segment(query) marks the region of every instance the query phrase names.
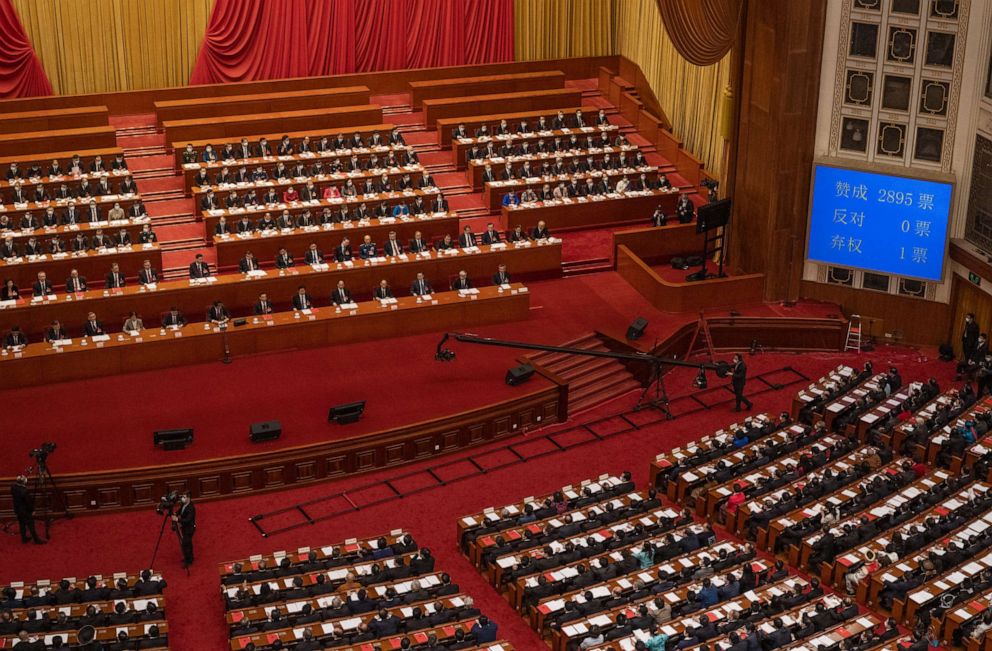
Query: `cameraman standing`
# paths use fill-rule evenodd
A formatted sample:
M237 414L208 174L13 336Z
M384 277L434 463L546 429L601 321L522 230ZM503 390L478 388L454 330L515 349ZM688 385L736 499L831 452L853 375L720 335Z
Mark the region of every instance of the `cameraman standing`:
M183 567L186 568L193 563L194 558L192 541L196 528L196 518L195 507L191 500L190 492L184 492L180 499L180 507L178 513L173 515L172 519L178 529L181 541L181 548L183 556Z
M28 486L28 478L23 475L19 475L11 486L11 492L14 512L18 521L23 545L33 540L34 544L45 544L46 541L41 539L36 532L34 518L35 501L34 496Z

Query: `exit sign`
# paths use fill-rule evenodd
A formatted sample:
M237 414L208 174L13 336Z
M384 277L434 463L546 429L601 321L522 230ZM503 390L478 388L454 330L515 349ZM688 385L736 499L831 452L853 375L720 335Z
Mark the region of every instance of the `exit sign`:
M969 271L968 278L973 283L977 286L981 286L981 277L973 272Z

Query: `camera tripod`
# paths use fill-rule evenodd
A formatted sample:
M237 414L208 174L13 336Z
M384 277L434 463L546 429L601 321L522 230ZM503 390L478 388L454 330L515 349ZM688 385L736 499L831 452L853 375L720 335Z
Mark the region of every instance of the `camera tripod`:
M42 519L44 523L44 536L46 540L50 538L50 528L53 521L60 518L72 519L73 515L68 509L67 503L47 465L47 455L37 457L37 467L32 494L35 501L39 495L48 495L43 508L39 509L41 517L35 519ZM55 514L55 505L62 514Z
M643 390L633 411L639 411L646 408L654 408L662 412L665 416L665 420L674 420L675 417L670 410L670 402L664 382L664 374L662 368L662 360L659 358L653 358L653 367L650 379ZM649 397L652 387L654 388L653 397Z
M172 529L175 533L181 548L182 544L182 534L176 523L170 522L173 515L173 509L171 506L162 513L162 522L151 560L146 567L153 568L159 550L166 526L170 524ZM188 577L190 574L189 568L185 567Z

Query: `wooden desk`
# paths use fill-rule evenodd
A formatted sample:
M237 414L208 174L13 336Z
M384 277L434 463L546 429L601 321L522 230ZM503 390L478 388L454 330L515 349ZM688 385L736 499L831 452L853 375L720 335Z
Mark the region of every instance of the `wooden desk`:
M903 386L898 392L870 409L859 418L855 426L855 433L861 441L867 440L867 432L881 420L887 418L892 411L901 409L902 405L909 399L912 390L923 387L921 382L914 382Z
M501 513L505 510L514 523L523 512L526 506L530 505L535 511L543 507L544 501L552 498L559 491L569 500L577 498L579 494L573 489L573 485L569 484L556 491L552 491L536 498L532 496L526 497L522 500L499 507L487 507L483 511L468 515L459 518L456 524L456 542L465 551L464 538L467 533L480 528L483 521L492 526L500 521ZM580 491L588 486L594 493L603 490L603 486L614 487L623 481L618 477L605 474L596 479L586 479L579 483L577 487ZM506 527L512 526L510 522Z
M380 646L384 649L399 650L402 638L410 638L412 644L421 645L426 643L430 635L434 635L441 644L455 636L455 632L460 630L467 636L478 618L472 618L435 627L422 629L409 634L398 634L394 636L374 640L374 644L367 641L355 646L333 646L338 651L369 651L369 646ZM242 651L249 642L254 642L258 648L266 648L276 640L281 640L287 649L298 641L293 631L311 630L314 639L321 640L329 635L332 622L322 623L318 622L300 626L234 637L230 641L230 651ZM501 647L506 651L512 651L511 644L505 644Z
M476 116L491 114L501 111L512 112L534 111L579 106L582 100L582 93L579 89L563 88L557 89L491 94L443 99L426 100L422 103L426 125L429 129L437 127L440 119L464 118L468 120Z
M156 116L159 124L168 121L223 117L235 115L256 114L318 109L369 104L370 89L365 86L346 86L348 87L314 89L280 92L260 93L219 97L158 101L154 103Z
M946 471L938 470L908 484L904 484L896 491L885 496L879 500L866 505L860 510L852 513L844 519L833 523L830 530L832 535L842 533L846 525L857 527L862 516L873 521L897 510L917 496L946 481L950 475ZM850 503L858 496L855 491L839 490L802 509L791 512L785 518L797 523L800 518L810 517L816 507L822 507ZM814 545L823 535L818 533L801 539L798 546L789 550L790 562L807 569ZM899 472L897 460L864 477L866 485L875 477L887 473L893 476ZM842 553L847 550L838 550Z
M83 106L80 107L9 113L0 114L0 134L12 134L24 132L39 132L70 128L94 127L105 126L109 124L109 112L106 106Z
M851 367L841 364L833 370L805 388L798 391L791 404L790 414L793 419L798 419L801 411L808 403L812 402L833 391L845 390L856 377L857 373Z
M338 152L331 151L315 153L308 155L296 154L289 156L262 157L215 162L210 164L201 162L181 165L184 178L184 187L188 196L189 195L201 168L206 170L215 180L224 168L232 168L234 174L242 165L250 172L261 166L271 176L280 161L290 168L299 162L311 166L319 162L338 160L344 165L350 161L352 150L342 150ZM363 164L367 164L373 154L385 158L391 150L402 164L406 164L409 159L408 153L411 148L405 145L357 149L356 154Z
M44 271L49 281L57 287L61 286L69 276L72 269L77 269L80 275L88 278L94 285L102 283L113 262L117 262L122 272L133 281L144 260L148 259L161 274L161 250L158 244L143 245L135 244L129 248L109 249L105 252L88 251L83 255L67 254L55 259L50 253L35 259L22 258L23 262L17 263L0 260L0 280L13 279L27 303L0 311L0 322L12 324L21 316L6 316L22 312L22 308L36 309L42 306L30 303L33 283L37 280L37 273Z
M383 278L388 281L397 297L410 295L410 287L418 272L423 272L427 281L439 292L447 292L452 277L464 268L476 286L489 286L499 263L505 263L514 280L560 274L561 246L549 246L489 251L471 255L418 257L369 265L358 259L351 268L331 262L327 271L317 271L302 263L282 274L271 268L264 277L248 278L239 273L218 275L213 283L193 284L187 279L159 282L154 290L145 289L136 281L136 271L128 271L127 286L106 296L99 288L69 298L60 291L55 301L31 302L31 285L26 286L27 298L13 307L0 311L0 334L16 323L28 334L30 341L38 342L52 320L59 319L69 335L80 335L88 311L95 311L108 331L116 331L132 310L143 318L147 327L158 325L160 316L174 306L184 312L190 321L201 321L214 300L221 300L234 317L250 316L258 295L265 292L276 309L291 309L291 300L300 285L305 285L315 303L322 308L330 303L330 297L339 279L343 280L356 300L371 298L373 289ZM105 259L98 273L88 277L94 286L101 283L113 259ZM53 283L62 284L69 273L53 278L47 265L44 269ZM139 265L150 256L140 257L140 252L128 263ZM86 275L81 264L80 275Z
M565 74L559 71L537 71L521 73L466 77L425 81L413 81L409 83L412 108L416 110L420 109L424 100L474 96L491 94L540 90L564 87Z
M282 203L259 206L252 210L240 209L229 210L225 209L209 210L203 213L202 217L207 233L212 235L221 216L225 216L233 231L235 223L241 219L242 215L247 215L250 220L254 221L268 213L276 220L285 209L294 217L308 210L317 222L324 208L330 208L333 214L339 212L342 204L353 210L365 202L370 216L380 203L384 202L390 206L400 203L408 203L411 207L417 196L422 196L426 207L431 207L438 191L412 190L409 194L404 192L380 193L373 195L361 195L348 199L324 199L310 203L297 202L292 204ZM443 214L456 218L458 213L448 212ZM411 216L414 221L427 221L426 219ZM357 220L352 223L358 226ZM427 217L434 213L426 213ZM451 237L456 237L454 232ZM397 217L397 223L401 222Z
M26 132L0 135L0 156L9 156L21 161L26 160L32 155L55 151L59 152L69 150L109 150L117 147L116 130L109 126L96 126L46 131Z
M940 503L889 530L882 532L873 539L836 556L833 562L825 562L821 576L822 582L842 588L846 587L843 583L844 575L867 562L867 554L871 551L877 555L883 553L889 542L898 534L904 536L919 526L926 528L928 518L940 516L952 516L955 512L969 504L971 491L986 493L992 486L982 481L965 487L946 498ZM858 600L867 605L874 602L878 592L869 595L868 586L872 584L870 577L860 582ZM970 522L976 522L982 519L981 515ZM958 529L968 528L968 522ZM923 546L928 549L933 543ZM985 517L992 519L992 513Z
M923 606L939 599L942 594L952 587L959 585L947 578L951 575L959 574L965 577L971 577L992 567L992 551L987 550L976 557L967 559L960 565L945 572L934 579L923 584L907 593L905 601L898 600L893 601L892 616L899 621L907 623L913 622L918 609ZM923 597L922 601L914 600L914 594ZM926 594L934 595L927 599Z
M232 190L243 198L243 194L253 189L264 194L271 187L280 195L291 186L299 192L305 187L308 180L312 180L319 191L331 185L342 188L349 178L360 191L368 180L379 182L383 173L395 187L405 174L409 174L414 183L420 178L424 168L418 164L399 167L344 173L326 174L319 176L293 177L286 179L270 179L266 181L219 185L215 184L207 186L194 186L191 191L195 204L199 207L208 190L213 189L216 197L223 202Z
M0 157L0 169L8 169L11 162L17 162L22 170L27 170L32 164L37 164L47 171L53 160L58 160L65 170L74 155L79 155L82 163L87 170L97 155L101 156L108 169L117 155L123 155L123 149L113 146L104 148L90 149L77 149L65 151L45 151L33 153L22 152ZM5 172L2 181L6 182ZM23 183L29 183L26 178Z
M300 263L305 250L311 242L316 242L326 257L332 255L333 249L340 244L342 238L347 236L351 241L353 252L357 258L359 246L365 234L369 234L380 249L388 238L388 233L395 230L405 249L416 231L421 231L424 240L428 242L448 234L455 238L458 225L458 217L450 212L439 216L425 215L426 219L414 218L408 220L372 219L365 224L356 222L330 224L318 227L295 228L287 232L271 230L271 235L254 232L248 238L235 233L227 237L213 236L212 242L217 251L219 267L235 266L249 249L263 265L271 265L280 248L285 247ZM236 223L229 221L229 225L234 228Z
M534 131L527 133L511 133L506 135L463 138L455 140L449 143L454 151L456 169L465 169L469 160L468 156L473 145L478 145L483 148L490 140L497 149L507 143L515 147L526 142L529 146L534 145L543 139L549 146L554 143L555 138L560 138L566 142L570 140L569 135L576 134L579 144L585 147L590 136L598 140L604 131L611 136L611 143L619 132L619 127L615 125L604 126L588 127L580 129L562 129L556 130ZM582 107L583 111L589 110L595 112L595 107ZM575 109L570 109L570 114L574 114Z
M370 137L372 133L378 132L386 141L395 124L383 123L385 124L363 125L356 128L348 127L342 127L319 130L289 131L275 131L254 136L253 147L262 137L266 138L275 151L283 135L288 135L296 147L306 137L310 137L312 145L316 147L323 136L328 136L330 141L340 133L349 138L357 131L364 140ZM205 166L209 169L221 167L225 164L222 160L210 164L202 162L202 155L207 145L211 145L216 153L220 157L227 142L218 143L215 139L203 139L190 141L171 143L174 151L176 169L181 169L185 167L182 157L187 144L192 144L197 155L197 168L191 168L194 176L199 166ZM236 146L240 142L240 136L227 141ZM237 160L253 161L262 159L250 158Z
M959 393L957 389L950 389L932 399L914 413L912 418L898 424L889 433L883 432L878 433L880 441L893 450L900 451L910 428L914 427L916 418L923 418L925 422L932 417L938 408L944 405L948 405L954 401ZM909 452L916 459L925 459L926 447L921 445ZM935 432L929 431L928 436Z
M512 230L516 225L522 225L525 230L533 229L539 221L545 221L550 231L581 229L630 222L638 222L648 219L659 204L667 214L674 210L677 199L677 192L667 192L659 190L653 190L646 193L629 193L616 198L608 197L597 200L572 199L570 203L546 203L540 202L524 207L511 208L501 207L501 223L504 229Z
M28 211L41 223L49 205L55 208L56 214L62 214L68 203L62 200L43 202L29 202L22 207L12 204L0 205L0 214L7 215L15 226ZM22 229L6 230L0 227L0 240L9 236L20 242L32 236L39 237L55 235L74 236L76 230L69 230L65 225L52 228L42 228L26 231ZM106 219L107 213L117 202L126 213L134 203L141 200L141 195L110 195L93 197L103 218ZM78 230L89 236L98 228L102 228L108 235L112 234L110 229L118 229L126 224L114 224L104 221L93 223L87 222L78 225ZM77 200L76 208L82 218L88 212L88 199L84 204ZM151 223L149 218L138 222L127 221L130 225L137 224L139 231L142 224Z
M559 158L566 164L580 160L584 161L589 158L600 163L608 153L615 161L621 153L632 154L638 150L637 146L630 145L621 147L613 147L553 152L537 152L524 155L475 160L468 161L468 174L474 192L484 190L485 184L482 177L485 170L485 165L489 164L497 179L505 170L506 163L509 162L514 173L518 173L525 161L530 162L533 172L540 172L545 161L552 165ZM658 170L652 166L651 171Z
M95 190L101 178L105 176L112 189L118 189L124 178L131 175L129 171L125 170L121 172L111 171L104 174L90 173L79 175L44 176L36 178L25 178L21 180L22 189L31 197L37 186L44 186L50 195L54 195L63 184L75 193L79 188L83 179L87 180ZM7 188L6 192L1 195L4 203L9 207L13 202L13 188L15 184L14 181L0 180L0 188ZM104 158L105 164L109 167L113 159L111 154L111 158ZM82 202L86 201L85 198L76 199L78 205ZM43 165L46 169L50 166L50 159Z
M289 557L294 563L303 563L308 561L308 553L313 551L320 562L335 558L342 560L353 559L356 564L369 563L375 562L370 557L362 556L363 552L374 549L379 538L385 538L389 546L397 542L407 533L402 528L387 533L363 538L349 538L339 543L310 547L299 547L295 552L277 551L270 554L256 554L245 558L222 562L218 564L219 576L223 578L233 573L233 565L240 563L245 571L257 570L260 562L264 560L270 568L277 568L282 558ZM350 565L341 565L342 569Z
M502 205L503 197L513 191L519 194L529 187L539 193L546 184L553 190L560 181L566 183L574 179L584 187L587 179L592 179L596 182L606 179L612 187L622 176L632 181L638 178L643 173L652 181L658 180L659 174L657 168L652 166L646 166L640 169L598 171L572 174L552 175L545 177L539 175L539 170L535 171L535 176L528 179L516 179L509 181L486 182L483 194L483 203L492 211L498 211ZM533 204L520 204L511 210L525 210L545 205L549 203L553 205L564 205L563 200L553 200L548 202L539 201ZM570 203L582 203L581 198L590 201L607 201L610 195L598 195L604 198L583 197L573 198ZM629 195L616 195L615 198L622 198ZM677 191L673 191L667 194L675 195Z
M124 624L96 627L96 638L99 642L108 644L112 642L116 643L118 632L122 630L126 631L130 640L145 640L149 626L156 625L161 636L167 636L169 631L168 624L164 619L144 621L138 624ZM51 641L55 635L61 636L63 643L74 648L78 641L75 626L62 630L57 630L36 634L39 639L45 642L46 648L50 648ZM0 636L0 648L10 648L18 641L17 634ZM161 646L142 646L141 649L155 649L166 648L165 643Z
M879 388L885 377L885 373L879 373L866 379L843 395L825 405L823 412L823 420L828 430L832 430L834 422L838 415L855 403L858 399Z
M284 133L303 129L318 130L336 127L346 127L382 123L382 110L380 105L369 104L327 109L308 110L184 120L171 120L163 123L167 142L187 142L200 139L213 139L250 137L259 134L265 134L282 129ZM2 152L2 140L0 140L0 152Z
M489 132L493 133L503 119L507 120L507 126L512 132L509 137L515 142L525 139L544 137L537 133L525 134L515 134L516 128L522 120L538 122L540 117L544 117L549 126L559 110L567 116L574 116L576 110L581 109L584 115L591 116L597 115L597 106L576 106L530 111L518 111L514 112L498 111L490 115L461 116L454 118L442 118L437 121L439 144L443 147L453 146L457 155L455 162L464 165L463 145L466 151L472 144L484 141L474 137L453 141L452 134L459 124L464 124L469 133L473 133L484 124L489 127ZM572 129L568 132L560 131L562 135L573 131L579 135L597 132L597 126L578 129ZM552 139L556 132L550 131ZM611 125L611 129L616 129L616 125Z
M482 287L475 299L461 297L457 292L437 293L431 302L418 303L414 297L400 297L395 309L371 302L359 304L358 309L340 312L325 307L308 316L295 312L282 312L246 325L221 331L193 324L177 332L146 329L136 337L121 335L100 344L74 340L73 345L56 350L44 344L28 345L21 353L10 353L0 356L0 388L22 387L220 360L224 355L226 339L231 355L237 356L294 348L336 345L526 319L529 313L529 295L521 285L514 285L511 291L501 292L495 287Z

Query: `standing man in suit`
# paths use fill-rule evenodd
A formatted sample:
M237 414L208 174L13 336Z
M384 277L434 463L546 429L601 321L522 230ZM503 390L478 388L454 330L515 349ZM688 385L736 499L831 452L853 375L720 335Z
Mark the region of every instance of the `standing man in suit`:
M746 381L747 370L742 355L738 353L734 355L732 369L732 386L735 397L735 411L741 411L741 403L743 402L748 410L752 409L753 405L750 400L745 397L744 392Z
M20 530L22 544L33 542L40 545L46 542L39 537L35 529L34 516L33 516L35 505L34 495L28 486L27 476L19 475L11 486L11 493L13 506Z
M174 524L180 536L183 559L183 567L184 569L193 563L194 559L193 546L193 539L196 529L196 512L189 493L187 492L180 497L180 507L177 513L172 516Z
M962 337L962 356L964 360L969 360L973 358L977 346L979 334L979 327L972 312L965 315Z

